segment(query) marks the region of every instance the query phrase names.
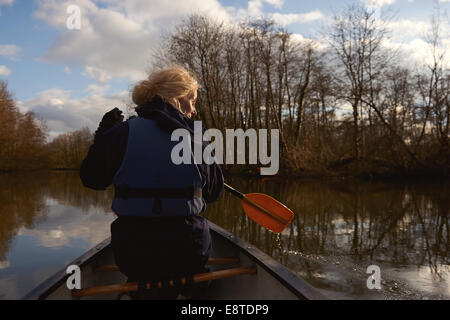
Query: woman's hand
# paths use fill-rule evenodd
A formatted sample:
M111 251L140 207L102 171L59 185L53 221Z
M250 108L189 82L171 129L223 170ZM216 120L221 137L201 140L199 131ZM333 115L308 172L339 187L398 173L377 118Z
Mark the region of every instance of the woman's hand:
M96 132L95 133L95 138L99 134L106 131L111 128L117 124L122 122L124 118L123 112L119 109L116 107L108 112L103 116L98 128Z

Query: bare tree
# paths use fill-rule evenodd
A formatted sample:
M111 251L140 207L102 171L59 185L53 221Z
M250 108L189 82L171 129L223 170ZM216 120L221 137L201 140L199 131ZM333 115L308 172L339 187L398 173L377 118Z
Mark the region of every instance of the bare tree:
M362 155L361 144L362 130L364 130L363 108L364 106L363 97L370 95L371 85L382 73L386 66L381 60L377 58L382 50L382 45L387 36L387 30L383 24L376 19L375 15L375 11L368 9L361 4L355 4L348 7L340 14L336 14L329 35L329 44L331 48L335 53L341 73L341 79L345 92L342 93L342 100L351 105L352 111L354 131L353 134L353 153L354 159L357 163Z

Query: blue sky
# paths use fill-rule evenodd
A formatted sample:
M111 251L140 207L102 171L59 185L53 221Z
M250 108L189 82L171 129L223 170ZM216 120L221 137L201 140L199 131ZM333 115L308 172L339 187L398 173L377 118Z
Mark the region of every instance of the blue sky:
M32 110L48 123L51 136L87 126L94 130L103 113L115 106L123 106L129 99L129 90L133 84L145 77L146 71L151 65L151 48L156 45L163 30L169 30L189 13L200 12L234 23L246 17L266 16L284 24L289 31L304 38L316 38L321 27L325 25L333 12L337 12L349 3L361 2L381 12L388 11L396 13L393 23L393 43L400 44L420 62L424 48L422 36L428 25L433 9L438 2L446 18L443 39L450 45L448 11L450 7L450 0L252 0L248 1L226 0L75 0L71 1L47 0L0 0L0 80L6 80L21 110L25 111ZM67 7L74 4L81 8L81 30L67 30Z

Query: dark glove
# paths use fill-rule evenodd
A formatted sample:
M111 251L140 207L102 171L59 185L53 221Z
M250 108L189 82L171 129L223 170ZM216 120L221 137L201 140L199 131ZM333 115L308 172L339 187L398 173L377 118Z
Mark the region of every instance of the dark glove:
M121 110L120 111L117 107L112 110L106 113L105 114L102 119L96 132L95 133L95 137L96 139L97 135L103 133L117 124L122 122L124 118L124 117Z

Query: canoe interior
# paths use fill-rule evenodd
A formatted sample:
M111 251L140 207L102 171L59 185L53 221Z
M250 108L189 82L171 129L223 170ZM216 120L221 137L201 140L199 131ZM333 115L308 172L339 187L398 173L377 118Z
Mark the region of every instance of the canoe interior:
M211 257L239 257L239 265L211 265L207 267L212 271L235 267L242 267L257 266L257 275L243 275L212 281L206 295L201 299L210 300L286 300L309 299L326 299L319 292L276 261L248 243L234 236L230 233L209 221L213 245ZM115 264L109 238L107 239L68 265L76 264L80 266L81 272L81 288L117 284L126 283L126 277L118 271L108 272L94 272L95 268L99 266ZM24 297L22 299L74 300L66 284L68 276L65 268L44 282ZM118 299L119 294L109 294L80 298L84 299L98 299L105 300Z

